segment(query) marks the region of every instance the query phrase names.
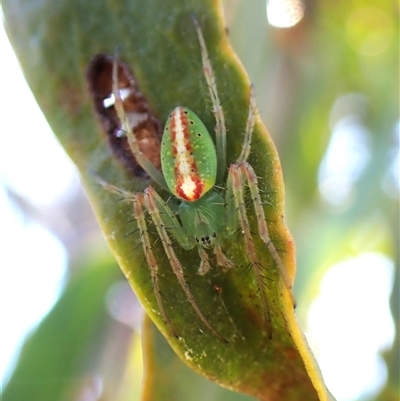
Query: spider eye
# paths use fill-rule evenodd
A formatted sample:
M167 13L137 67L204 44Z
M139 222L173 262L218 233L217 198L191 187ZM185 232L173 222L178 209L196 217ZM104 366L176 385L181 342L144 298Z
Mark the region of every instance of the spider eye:
M213 239L214 238L218 237L217 236L215 232L212 234Z

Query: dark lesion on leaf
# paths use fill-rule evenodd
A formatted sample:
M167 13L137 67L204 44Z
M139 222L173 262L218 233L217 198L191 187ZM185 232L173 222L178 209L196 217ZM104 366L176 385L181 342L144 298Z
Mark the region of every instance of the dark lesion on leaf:
M114 155L123 165L128 172L137 177L147 177L147 174L137 162L129 146L127 137L122 128L121 123L114 106L114 98L112 94L112 71L115 58L102 52L92 58L88 65L86 75L89 92L92 99L95 111L102 126ZM143 154L156 168L161 169L160 150L162 131L162 125L150 108L145 96L140 92L132 71L127 64L117 59L118 73L118 85L125 113L128 118L140 150Z

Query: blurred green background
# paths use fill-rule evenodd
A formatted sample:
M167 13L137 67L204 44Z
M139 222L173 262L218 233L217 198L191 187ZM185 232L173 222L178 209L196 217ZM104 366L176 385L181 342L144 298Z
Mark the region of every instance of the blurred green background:
M398 206L399 184L399 10L398 2L373 0L333 1L304 0L304 17L292 28L279 28L268 23L277 23L277 0L270 0L268 19L265 0L225 0L224 7L231 43L255 84L259 111L277 146L281 160L286 189L286 221L295 239L298 265L295 286L298 319L318 360L329 389L338 400L396 400L399 393L399 344L398 340L399 294L399 221ZM3 80L2 110L9 106L12 125L7 126L6 112L1 118L5 128L0 147L3 193L1 200L5 223L20 224L20 232L2 224L3 255L1 279L3 332L30 313L30 305L47 291L57 294L58 301L45 315L30 317L29 333L22 348L14 352L14 359L4 375L4 401L35 400L139 400L142 370L140 339L141 310L101 237L87 202L55 144L47 137L32 139L30 120L21 119L20 105L22 92L16 82ZM203 380L188 379L181 394L196 388L201 400L246 400L251 398L232 395ZM44 247L57 257L40 260L43 254L29 245L41 236L45 237ZM59 275L48 283L49 272L35 267L59 264ZM10 342L3 334L4 366L11 360ZM39 173L28 174L27 168L42 159L46 164ZM57 239L57 245L39 230L41 225ZM46 311L55 299L52 294L41 309ZM9 158L10 149L17 149L17 157ZM296 2L285 1L292 13ZM22 143L30 145L25 155ZM12 220L12 211L21 217ZM45 194L52 191L54 195L46 198ZM185 370L181 377L190 377Z

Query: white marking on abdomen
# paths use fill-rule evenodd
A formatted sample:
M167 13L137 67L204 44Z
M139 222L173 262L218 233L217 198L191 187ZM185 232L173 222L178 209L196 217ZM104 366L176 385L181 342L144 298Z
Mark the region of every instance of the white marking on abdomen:
M181 188L188 198L193 198L196 185L191 176L191 166L189 162L189 158L190 156L186 147L186 142L189 142L189 135L185 139L184 128L181 116L184 112L182 108L179 108L177 112L173 116L175 124L175 147L177 152L176 157L176 165L179 172L182 176L183 180ZM187 132L189 129L187 126Z

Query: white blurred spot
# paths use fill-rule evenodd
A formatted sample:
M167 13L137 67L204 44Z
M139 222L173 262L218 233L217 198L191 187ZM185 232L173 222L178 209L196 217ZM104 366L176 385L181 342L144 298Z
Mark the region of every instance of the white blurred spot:
M43 205L51 203L64 194L66 190L76 178L76 173L74 167L55 137L27 84L2 26L0 26L0 44L2 64L1 71L3 77L0 89L3 95L0 100L1 104L0 166L2 179L20 195L35 205Z
M114 105L115 103L115 98L114 93L111 93L110 96L103 100L103 106L106 108L108 108ZM119 90L119 95L122 101L123 101L131 94L131 90L128 88L124 88Z
M114 105L115 103L115 97L113 93L111 95L103 100L103 106L106 108L108 108Z
M0 360L0 378L4 386L14 364L20 347L28 332L38 323L54 304L61 291L66 265L66 255L62 244L38 224L26 224L16 212L6 197L5 192L0 190L0 241L1 245L0 264L0 303L1 307L0 316L2 322ZM0 44L2 64L1 101L0 167L2 184L7 183L19 196L36 205L51 203L67 190L73 176L74 168L55 138L26 83L3 28L1 24L0 31Z
M304 5L302 0L267 0L266 8L267 16L269 23L273 26L280 28L289 28L295 25L303 18L304 14Z
M62 287L66 264L66 257L64 248L53 236L37 224L25 224L19 219L1 190L0 195L0 204L2 228L0 232L0 241L2 245L0 279L1 286L0 291L1 317L3 328L1 335L1 346L0 375L5 385L25 336L50 309L58 297Z
M383 189L391 198L397 200L399 196L400 188L400 129L400 120L395 124L394 131L394 148L390 149L388 153L389 167L385 175L382 183Z
M143 311L132 289L126 281L121 281L112 285L107 292L106 300L106 304L108 311L113 318L121 322L134 329L139 329L143 318Z
M144 112L140 113L137 112L133 113L129 113L128 116L130 124L133 130L134 129L143 122L147 120L148 118L148 113Z
M73 399L76 401L98 401L103 393L103 381L100 375L94 375L85 379L84 383L80 389L78 395Z
M326 152L319 169L319 189L322 196L327 202L334 206L342 206L350 203L353 193L353 187L371 158L370 143L370 133L362 122L365 105L365 98L357 94L349 94L339 98L336 102L332 109L331 115L332 125L332 136Z
M378 392L385 382L387 374L386 366L381 355L382 351L391 347L394 339L394 325L389 306L389 298L393 283L394 267L392 261L382 254L376 253L364 253L359 256L334 265L325 275L321 284L320 294L313 302L309 311L307 337L319 363L328 387L338 401L347 401L359 399L368 399Z

